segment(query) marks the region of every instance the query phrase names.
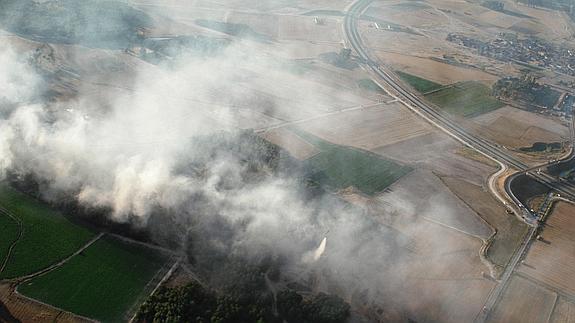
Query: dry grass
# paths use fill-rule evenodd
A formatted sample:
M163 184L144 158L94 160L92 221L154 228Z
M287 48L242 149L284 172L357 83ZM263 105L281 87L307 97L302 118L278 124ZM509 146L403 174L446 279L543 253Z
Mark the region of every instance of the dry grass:
M300 160L305 160L313 156L319 152L319 150L311 144L296 134L289 130L285 128L280 128L269 131L262 134L262 137L274 144L286 150L294 157Z
M523 265L519 269L519 271L562 291L571 295L575 295L575 258L575 206L564 202L559 202L552 211L541 234L543 241L538 241L534 242L528 253Z
M469 125L481 135L489 139L511 148L529 147L535 142L559 142L568 138L568 128L564 125L553 119L547 117L510 107L504 107L495 111L473 118L473 123Z
M393 104L351 111L300 124L301 128L321 138L334 143L356 147L368 150L375 150L381 147L389 145L430 133L431 127L416 116L407 109L399 104L395 103Z
M376 51L377 57L382 61L395 67L395 69L441 84L449 84L466 81L483 81L490 84L497 80L496 76L484 72L476 69L470 69L451 65L420 57L410 56L407 54L400 54L381 51Z
M504 206L498 201L484 188L470 183L464 180L451 177L445 177L441 179L452 191L456 195L467 203L471 208L497 231L493 241L487 252L488 259L502 269L509 260L516 248L518 248L526 231L527 227L513 215L507 214Z
M575 303L567 300L563 297L560 297L557 302L556 306L550 321L552 323L570 323L575 322Z
M555 294L539 286L527 279L520 276L513 276L499 303L489 317L487 322L547 322L553 308L556 298Z

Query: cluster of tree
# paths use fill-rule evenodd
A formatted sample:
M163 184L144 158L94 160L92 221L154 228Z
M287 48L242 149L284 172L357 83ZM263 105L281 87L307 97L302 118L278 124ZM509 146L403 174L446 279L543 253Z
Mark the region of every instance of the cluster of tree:
M250 302L232 295L219 296L212 291L206 289L195 281L185 286L173 288L161 288L142 305L137 315L137 322L181 322L185 321L219 323L283 322L298 323L336 323L345 322L349 315L349 305L338 297L321 293L313 297L306 299L292 290L287 290L277 293L277 313L273 314L272 299L268 298L264 301Z
M549 108L554 106L557 102L560 96L558 92L549 87L548 85L537 83L533 77L524 76L520 78L514 77L507 77L499 80L492 86L492 94L497 97L515 100L520 100L529 103Z
M121 49L128 47L128 44L141 41L141 31L153 27L153 20L145 13L119 1L109 1L87 0L80 1L72 0L53 0L45 1L23 0L2 0L0 4L0 25L10 31L35 40L58 43L81 44L94 47L115 48Z
M142 42L140 52L135 52L139 57L149 62L154 64L162 62L168 59L176 58L182 55L191 53L203 57L212 57L219 54L230 44L230 40L211 37L199 36L179 36L171 38L145 38Z
M564 11L568 13L571 19L575 19L575 0L516 0L520 3L522 3L532 7L541 7Z
M497 11L503 11L504 9L504 3L501 1L492 0L488 0L484 2L483 3L482 5L487 8Z
M351 49L342 48L339 53L333 52L324 53L319 56L320 59L325 62L334 66L347 69L355 69L359 65L351 59Z
M189 164L192 168L201 169L210 165L219 157L225 155L236 160L240 164L247 170L246 175L250 176L256 173L276 170L279 164L280 158L280 148L257 135L251 129L237 133L221 132L203 137L196 137L191 144L190 151L193 155Z
M283 290L277 294L277 307L279 315L289 323L298 323L302 322L317 323L334 323L345 322L349 315L350 306L340 298L336 296L320 293L310 298L305 299L295 291L291 290Z
M270 285L280 280L281 276L280 268L283 261L280 257L263 256L256 259L238 256L232 256L224 250L214 248L203 242L207 239L201 238L190 252L195 256L191 260L198 275L204 279L204 287L195 281L184 287L162 288L143 304L138 315L139 322L175 322L184 321L230 323L243 322L241 323L261 322L280 323L284 322L295 323L336 323L345 322L349 315L350 306L339 297L322 293L305 298L291 289L282 290L275 295L271 292Z

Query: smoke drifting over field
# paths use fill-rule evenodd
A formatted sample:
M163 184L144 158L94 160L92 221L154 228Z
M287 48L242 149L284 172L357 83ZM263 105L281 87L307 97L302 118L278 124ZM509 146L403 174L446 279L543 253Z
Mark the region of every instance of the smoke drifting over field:
M151 230L163 230L160 214L179 229L174 234L194 234L222 252L250 258L269 254L283 258L287 268L307 268L317 266L313 256L328 229L327 247L322 243L321 263L332 272L344 291L369 290L365 297L375 299L397 288L382 272L393 271L393 277L407 276L407 268L389 266L404 256L400 251L405 243L397 232L379 225L376 220L330 196L307 197L298 178L264 169L256 173L244 162L242 154L249 154L251 150L242 148L240 131L234 126L236 105L253 104L257 85L249 86L252 73L264 75L266 83L279 85L276 91L291 91L283 83L292 81L274 60L263 57L256 46L247 41L232 45L215 57L184 56L166 66L137 68L129 81L130 91L111 89L96 98L79 86L78 95L71 100L43 100L47 77L38 73L31 63L32 52L17 53L2 42L0 56L0 177L5 177L8 173L23 176L32 175L40 183L42 197L49 200L72 197L85 207L108 210L113 221L131 223L138 226L159 226ZM404 199L390 199L387 211L410 217L415 212ZM296 93L282 93L286 96L305 97L310 106L322 101L314 95L317 89L303 88ZM270 109L279 109L276 102L266 102ZM211 137L220 137L225 133L223 141L212 141Z
M232 231L233 241L230 252L252 253L271 252L298 260L307 252L315 250L327 229L331 229L329 245L338 253L350 252L359 246L352 243L354 236L363 236L372 231L372 223L360 217L357 211L345 210L330 197L327 204L321 198L309 199L304 196L297 178L273 174L264 170L255 180L241 160L242 156L231 152L228 146L207 138L225 133L232 146L240 144L240 132L234 127L230 108L225 106L252 94L243 87L237 90L233 83L252 71L261 72L268 69L270 82L283 83L282 73L265 59L251 60L250 51L256 51L245 43L228 48L224 54L215 58L186 58L172 67L138 71L133 90L106 101L90 99L80 91L78 98L63 102L40 102L42 95L38 89L43 81L30 65L30 55L17 54L9 48L3 48L0 57L2 66L0 90L2 97L2 118L0 125L1 172L4 177L8 171L21 175L33 175L42 185L42 196L48 200L72 196L86 207L109 209L113 220L143 226L155 211L173 216L179 224L203 223L209 228L213 217L224 219ZM375 240L368 239L359 243L373 252L381 247ZM313 89L302 89L309 98L310 105L314 102ZM227 102L210 105L213 101Z

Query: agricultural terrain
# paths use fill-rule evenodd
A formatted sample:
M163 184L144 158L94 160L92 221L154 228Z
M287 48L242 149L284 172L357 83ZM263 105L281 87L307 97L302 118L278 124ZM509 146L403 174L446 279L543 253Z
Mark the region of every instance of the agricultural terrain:
M7 227L8 241L17 239L10 254L4 253L2 258L6 259L6 265L0 274L0 278L15 278L39 271L67 257L94 237L95 233L85 228L72 223L61 214L47 207L42 203L11 188L5 183L0 183L0 206L9 214L22 223L22 228L16 231L12 220ZM20 238L14 233L22 230ZM5 221L10 221L3 217Z
M146 290L152 292L148 284L167 262L167 256L149 247L123 241L113 237L105 237L99 240L58 268L23 283L17 289L21 294L68 311L105 322L119 322L125 320L126 310L133 306Z

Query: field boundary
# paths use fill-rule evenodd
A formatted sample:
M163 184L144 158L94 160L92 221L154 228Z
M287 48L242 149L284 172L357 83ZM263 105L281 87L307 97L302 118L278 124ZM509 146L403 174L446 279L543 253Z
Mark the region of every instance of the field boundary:
M75 317L81 318L81 319L86 321L89 322L99 323L100 321L83 316L57 307L43 302L39 300L26 296L18 292L17 287L17 285L13 290L13 294L15 294L17 298L18 297L24 299L28 301L37 303L50 308L54 310L58 311L61 313L67 313Z
M0 206L0 213L2 213L6 215L17 223L19 228L19 233L17 237L11 244L9 248L5 258L2 263L0 267L0 273L2 273L7 265L10 259L13 250L16 245L20 240L23 235L24 231L24 227L22 222L21 220L6 209L4 207Z
M181 256L177 257L173 263L172 260L177 256L172 256L168 262L163 266L158 271L152 278L145 287L142 293L134 303L130 309L126 312L126 316L130 318L128 321L130 323L134 322L138 313L140 305L144 303L144 299L151 296L155 294L158 289L165 281L171 277L176 268L181 264L182 260ZM161 275L161 279L156 283L155 282L154 287L150 292L146 292L151 284L153 282L157 281L157 277ZM168 266L166 265L170 265L169 270L166 272L164 269Z
M18 277L11 279L12 280L18 282L18 284L25 282L34 278L45 274L63 265L71 259L79 254L89 247L105 235L105 233L101 232L89 241L83 246L79 249L70 255L56 263L49 266L34 273Z

